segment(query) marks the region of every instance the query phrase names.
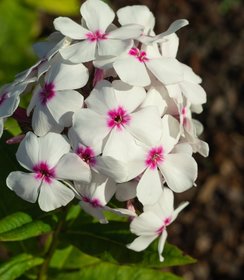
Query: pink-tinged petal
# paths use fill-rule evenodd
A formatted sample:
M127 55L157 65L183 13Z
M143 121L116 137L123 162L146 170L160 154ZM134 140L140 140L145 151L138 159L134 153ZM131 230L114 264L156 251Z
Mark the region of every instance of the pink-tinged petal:
M149 145L153 145L157 142L159 141L161 134L161 119L157 107L152 106L148 106L136 112L131 114L131 120L129 124L127 125L126 129L138 140L144 143Z
M158 247L158 251L160 262L163 262L164 260L164 256L163 258L162 254L165 244L167 237L168 234L167 233L166 229L164 229L159 239Z
M136 189L138 182L137 183L134 179L133 181L125 182L126 183L117 184L116 195L115 195L117 200L122 201L126 201L128 200L136 197Z
M142 34L143 30L143 26L138 24L129 24L121 27L110 32L109 31L108 38L111 39L121 39L119 40L135 39L137 38Z
M40 192L38 200L39 205L42 210L47 212L50 211L54 210L62 206L66 206L74 197L74 192L62 183L56 180L53 180L51 184L50 184L43 182L40 188Z
M206 93L202 87L200 85L185 81L184 81L180 83L180 85L181 89L186 98L193 104L201 104L206 103Z
M97 219L98 219L101 224L107 224L108 222L103 213L103 207L96 207L90 206L92 205L86 202L82 201L79 203L82 209L90 215Z
M124 40L108 39L106 40L102 40L97 43L98 47L98 55L101 56L118 56L127 50L131 44L131 40Z
M100 82L99 82L95 88L94 88L89 96L85 101L88 108L89 108L101 115L106 115L109 110L110 109L117 108L119 104L116 98L114 90L110 82L104 80Z
M159 165L159 168L163 175L165 179L168 186L175 192L179 193L184 191L192 187L197 177L197 164L195 160L190 156L187 154L180 153L182 154L171 154L165 155L165 159L163 163Z
M179 43L179 37L174 33L171 34L165 37L164 38L163 42L161 44L161 51L163 56L166 57L170 57L175 58L177 54Z
M119 80L115 80L112 84L118 104L123 106L126 110L129 114L130 113L136 110L144 100L146 97L146 93L145 89L141 87L131 86Z
M81 40L86 38L86 33L89 32L89 31L69 18L67 17L59 17L54 20L54 25L55 29L59 31L64 35L73 39L77 40Z
M127 248L137 252L139 252L144 250L159 236L155 235L151 235L149 236L140 236L136 238L133 242L127 245Z
M32 126L35 134L39 136L42 136L46 134L51 131L54 132L60 133L63 129L64 127L58 124L55 120L46 106L44 106L40 105L35 107L32 118Z
M33 170L33 166L38 163L39 159L38 157L39 153L39 140L37 136L33 133L32 132L28 132L25 137L20 144L17 151L16 156L17 159L22 166L27 169L32 171Z
M98 30L102 32L105 32L107 28L112 22L114 19L115 15L113 11L107 4L102 1L98 0L88 0L83 3L80 9L80 12L82 16L85 21L87 26L90 30L94 32Z
M137 189L137 196L140 202L144 205L152 204L156 203L159 198L159 197L162 192L163 184L161 176L157 169L153 170L149 168L147 168L145 172L142 176L138 184Z
M178 142L180 137L180 125L178 121L173 117L170 115L166 114L162 119L162 133L160 143L162 144L165 153L169 153L174 147Z
M183 209L189 205L189 202L185 201L187 202L183 202L173 211L172 218L171 222L172 222L176 219L178 215Z
M72 62L73 63L83 63L91 61L95 59L96 49L97 44L96 41L92 42L91 42L87 40L77 43L75 43L72 45L67 47L60 50L60 53L63 58Z
M82 160L81 160L79 156L73 153L68 153L64 155L63 155L55 167L56 177L60 179L74 180L78 181L82 181L89 182L91 179L91 172L89 166Z
M105 137L109 134L110 130L107 126L106 122L106 118L87 108L88 109L82 109L74 114L73 119L73 127L77 134L85 145L94 147L96 150L102 148L104 144L103 142L104 142Z
M168 58L163 57L161 58L150 59L146 64L148 68L159 81L166 85L171 84L177 83L183 80L183 69L181 65L176 59L172 58Z
M163 98L161 94L154 88L150 88L150 89L147 93L146 97L141 106L142 107L155 106L159 109L158 110L161 117L165 112L167 108L167 104L165 100Z
M137 217L131 222L130 227L131 232L137 235L148 236L156 235L157 237L157 233L158 229L162 226L162 222L160 218L154 213L149 211L150 212L146 212L142 213L139 217Z
M30 173L28 174L23 172L17 171L10 173L7 178L6 183L9 189L13 190L18 196L27 201L32 203L36 202L38 195L41 183L41 181L36 179L34 173Z
M55 121L61 125L66 127L71 126L73 113L77 111L82 108L83 104L83 97L79 92L72 90L67 90L65 91L61 91L57 92L55 97L47 103L47 106Z
M66 138L59 134L50 132L44 136L39 138L39 161L42 161L48 163L50 167L54 167L58 162L62 156L70 151L70 146Z
M116 72L122 81L131 85L138 86L143 86L141 87L148 86L151 82L151 81L145 66L144 63L139 61L136 57L132 56L127 56L119 59L114 62L113 66Z
M132 6L127 6L122 8L117 11L118 20L121 25L134 24L139 24L143 26L146 30L145 29L146 33L149 30L153 30L153 29L155 25L155 18L151 11L149 10L147 6L141 5L134 5Z
M88 69L82 64L65 64L60 61L62 60L55 62L49 70L45 79L47 83L53 83L54 85L54 89L55 91L62 90L77 89L85 85L88 80L89 76Z

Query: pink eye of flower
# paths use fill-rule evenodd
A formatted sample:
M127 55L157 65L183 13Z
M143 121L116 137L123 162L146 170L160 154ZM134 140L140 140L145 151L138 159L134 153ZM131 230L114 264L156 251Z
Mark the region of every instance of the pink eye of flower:
M35 172L35 178L39 180L43 180L47 183L50 184L55 176L55 170L54 168L50 168L46 162L40 162L33 167L33 171Z
M88 165L93 166L96 164L95 154L93 150L91 149L93 148L87 147L79 146L76 151L76 153L82 160L88 164Z
M105 33L103 33L98 30L94 32L90 32L86 34L87 40L91 42L101 41L102 40L106 40L107 38L107 34Z
M39 93L40 100L42 105L46 105L55 95L55 87L53 83L45 83L44 87L43 88Z
M163 162L164 158L163 152L164 154L163 147L161 146L153 148L148 152L148 154L145 162L147 167L151 168L149 169L153 169L157 168L157 165Z
M2 105L7 98L7 93L3 93L0 97L0 105Z
M181 111L181 112L183 119L183 126L186 126L187 124L187 118L186 113L187 115L187 111L186 107L183 107Z
M90 204L93 208L97 208L101 207L101 204L99 200L95 198L96 199L91 199L88 197L84 196L83 198L82 196L82 200L85 202Z
M129 55L136 57L140 62L144 62L149 61L148 56L147 58L147 53L145 51L141 51L137 48L131 48L129 52Z
M120 106L116 109L113 109L109 111L108 111L107 115L108 114L107 124L109 128L113 128L115 127L120 130L122 129L123 125L128 124L131 118L130 115L127 114L126 110Z

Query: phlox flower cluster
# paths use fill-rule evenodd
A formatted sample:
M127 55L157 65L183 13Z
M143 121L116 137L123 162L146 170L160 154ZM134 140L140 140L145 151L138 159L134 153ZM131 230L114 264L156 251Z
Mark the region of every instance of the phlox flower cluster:
M18 121L23 131L23 135L9 140L10 143L21 141L16 155L19 164L28 171L12 171L7 178L7 186L23 199L32 203L37 202L43 211L51 211L67 204L74 199L78 200L82 209L103 223L108 223L104 212L108 211L129 217L131 231L138 236L127 248L137 251L142 251L154 240L159 237L158 249L160 260L163 261L162 253L167 235L167 228L176 218L178 214L189 202L185 202L174 209L174 193L181 193L194 186L197 175L197 164L192 155L196 152L204 156L208 156L208 144L198 138L203 129L202 124L192 117L192 113L200 113L206 100L206 94L200 84L202 79L188 66L178 61L176 57L179 43L179 39L175 32L182 27L188 24L188 20L175 20L166 31L156 36L154 31L155 19L148 7L138 5L124 7L117 11L119 27L114 24L115 14L107 4L99 0L88 0L80 7L81 23L77 23L66 17L59 17L54 20L55 31L46 41L35 44L34 49L39 58L38 62L30 68L16 76L15 81L0 88L0 135L2 135L5 120L12 115ZM22 96L31 96L27 109L20 108L19 103ZM110 206L111 198L124 203L125 208L115 208Z

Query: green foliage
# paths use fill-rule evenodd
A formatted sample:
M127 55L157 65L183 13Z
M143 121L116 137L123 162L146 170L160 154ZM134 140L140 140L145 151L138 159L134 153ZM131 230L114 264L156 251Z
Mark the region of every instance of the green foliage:
M12 280L16 279L30 269L43 263L43 259L38 257L35 257L29 254L21 254L19 255L14 257L7 262L0 265L0 279L3 280Z

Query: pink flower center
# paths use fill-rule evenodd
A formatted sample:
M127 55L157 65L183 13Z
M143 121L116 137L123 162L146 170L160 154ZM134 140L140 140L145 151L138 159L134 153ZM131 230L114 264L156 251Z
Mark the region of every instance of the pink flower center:
M149 60L145 51L141 51L137 48L131 48L129 52L129 55L136 57L140 62L145 62L149 61Z
M82 199L83 201L90 204L93 208L97 208L102 207L101 203L100 203L99 199L95 198L94 199L90 199L89 197L84 196Z
M157 165L163 162L164 158L164 154L163 147L161 146L157 147L155 147L149 150L148 154L147 155L145 163L147 164L145 165L151 169L153 169L157 168Z
M108 114L107 124L109 128L114 128L114 127L118 129L119 130L121 130L125 124L128 124L131 119L130 115L128 115L126 111L123 107L119 106L117 109L113 109L109 111L108 110L107 116Z
M2 105L7 98L7 93L3 93L0 97L0 107Z
M88 165L93 166L96 164L96 160L94 151L89 147L79 146L76 151L76 153L82 160L88 164Z
M172 218L171 217L167 217L163 222L163 224L156 232L156 234L161 235L162 233L171 222Z
M33 171L35 172L35 178L38 180L44 180L46 183L51 184L53 179L55 178L55 170L54 168L50 168L46 162L40 162L33 167Z
M90 32L86 34L87 40L91 42L101 41L102 40L106 40L107 38L107 34L105 33L103 33L98 30L94 32Z
M44 87L43 88L39 93L40 101L42 105L46 105L55 95L56 94L55 91L55 87L53 83L45 83Z

